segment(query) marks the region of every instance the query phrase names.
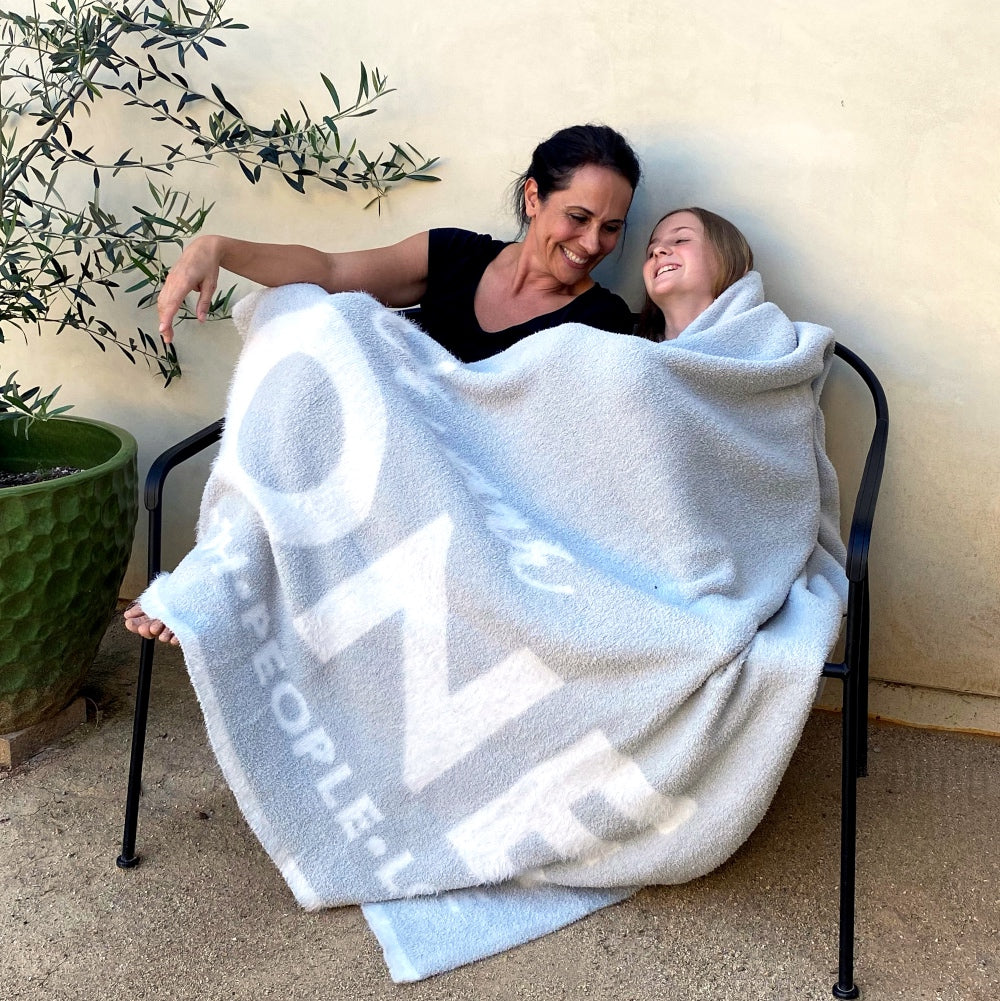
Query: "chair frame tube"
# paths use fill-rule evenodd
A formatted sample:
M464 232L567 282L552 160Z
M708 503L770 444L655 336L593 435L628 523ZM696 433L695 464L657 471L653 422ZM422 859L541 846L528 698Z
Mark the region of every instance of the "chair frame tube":
M888 404L880 383L868 365L844 345L837 343L834 352L862 378L871 394L875 410L875 425L857 494L848 543L845 568L849 583L844 659L841 663L826 663L823 676L838 678L843 682L842 713L841 853L838 979L832 989L833 997L845 999L857 998L860 992L854 980L854 957L856 898L857 778L867 776L869 655L870 617L868 559L873 521L884 465L888 433Z
M115 862L120 869L134 868L140 861L135 849L144 752L153 661L156 639L142 639L141 644L123 834L122 850ZM220 419L185 439L161 454L152 464L146 478L144 504L149 513L147 556L147 576L150 583L161 571L163 493L167 475L176 466L209 447L221 438L224 422Z

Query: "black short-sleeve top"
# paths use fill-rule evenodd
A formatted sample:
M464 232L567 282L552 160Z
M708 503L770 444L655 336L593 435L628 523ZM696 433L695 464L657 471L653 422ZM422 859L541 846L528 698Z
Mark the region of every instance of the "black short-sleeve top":
M623 299L597 284L558 309L498 332L483 331L475 315L474 297L483 273L507 244L491 237L456 228L430 229L427 289L421 301L420 326L448 351L464 362L478 361L499 353L530 334L567 322L578 322L613 332L632 333L633 319L628 306Z

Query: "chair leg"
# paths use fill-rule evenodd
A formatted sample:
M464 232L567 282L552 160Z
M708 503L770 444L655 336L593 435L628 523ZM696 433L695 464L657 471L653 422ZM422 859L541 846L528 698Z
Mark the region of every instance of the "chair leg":
M858 655L858 675L856 679L858 713L857 718L858 748L857 768L856 773L860 778L868 775L868 728L869 666L870 618L868 577L862 583L860 627L861 634Z
M859 736L858 701L858 680L856 672L849 672L844 679L843 706L842 757L841 850L839 953L838 980L832 990L833 996L842 999L859 998L860 992L854 981L853 963L854 953L856 846L856 803Z
M137 825L149 700L153 662L156 640L143 639L141 643L130 764L125 812L122 851L116 861L119 868L132 868L138 864L139 858L135 851Z

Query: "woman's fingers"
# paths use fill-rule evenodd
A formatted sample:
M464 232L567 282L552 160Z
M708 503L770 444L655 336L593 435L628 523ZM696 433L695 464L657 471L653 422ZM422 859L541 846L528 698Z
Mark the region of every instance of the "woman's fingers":
M208 314L211 306L211 302L215 292L218 271L216 271L216 279L202 284L200 288L200 292L196 309L196 314L199 321L203 323L207 320Z
M157 299L157 306L159 317L159 331L165 342L170 343L173 339L173 321L187 294L195 288L184 275L185 270L180 262L171 270Z
M159 332L166 343L172 342L174 334L173 323L188 294L196 290L199 294L195 310L197 318L202 322L206 321L218 282L219 264L212 252L210 244L197 240L187 247L169 273L158 296Z

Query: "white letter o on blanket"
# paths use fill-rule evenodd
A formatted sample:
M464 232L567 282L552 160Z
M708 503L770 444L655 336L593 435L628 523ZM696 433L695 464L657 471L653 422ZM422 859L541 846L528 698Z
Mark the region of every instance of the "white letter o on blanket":
M305 699L299 691L289 682L282 682L273 689L271 697L272 711L281 729L291 736L296 736L304 732L309 726L311 719L309 709Z
M292 545L322 545L346 535L366 519L372 505L386 446L387 424L383 397L368 364L342 319L325 294L315 305L271 318L255 330L241 357L227 412L227 425L239 429L269 372L291 355L304 354L322 367L336 393L341 408L342 438L339 461L320 485L298 492L280 492L257 480L240 462L237 434L224 435L217 465L254 503L272 540ZM295 447L295 412L279 415L287 420L290 449ZM338 351L329 351L329 338L338 338Z

